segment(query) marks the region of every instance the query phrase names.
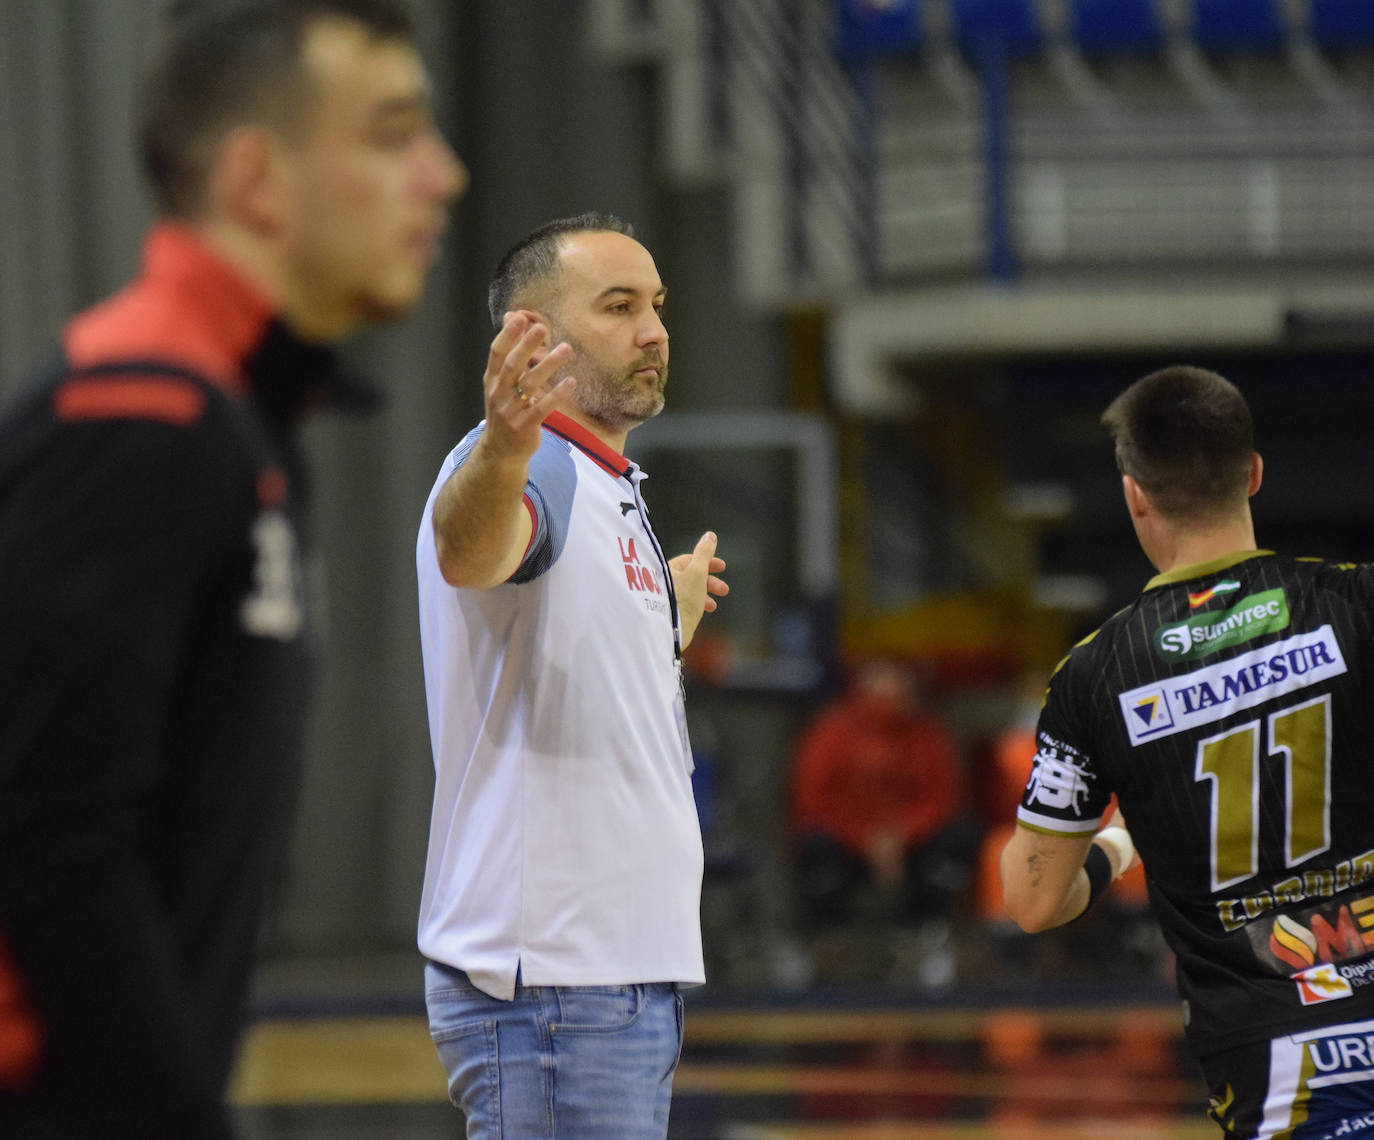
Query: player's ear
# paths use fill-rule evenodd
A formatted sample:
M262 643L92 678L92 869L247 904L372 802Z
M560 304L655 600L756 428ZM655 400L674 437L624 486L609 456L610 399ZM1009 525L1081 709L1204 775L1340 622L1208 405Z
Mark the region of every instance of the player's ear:
M207 193L212 214L232 220L255 232L274 229L282 223L285 185L279 165L281 156L270 133L260 126L244 125L231 130L217 146L209 168Z
M1253 496L1259 489L1262 483L1263 467L1263 461L1260 453L1256 452L1251 456L1247 490L1247 496Z
M1152 505L1145 491L1134 477L1123 474L1122 479L1123 489L1130 516L1135 519L1142 518L1151 510Z

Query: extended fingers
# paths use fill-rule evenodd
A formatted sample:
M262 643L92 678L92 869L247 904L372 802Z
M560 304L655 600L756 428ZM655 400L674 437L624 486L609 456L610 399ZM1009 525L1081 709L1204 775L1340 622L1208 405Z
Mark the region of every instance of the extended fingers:
M540 420L565 403L572 386L571 377L553 384L558 371L572 353L570 347L563 342L547 351L536 361L536 356L548 343L549 328L527 312L507 313L501 329L491 344L485 378L486 396L489 410L499 411L508 416L517 416L524 411L536 411Z
M576 380L568 375L550 386L544 379L554 373L567 357L569 351L566 345L558 345L537 367L528 369L515 377L510 389L512 400L518 403L522 410L535 412L541 421L554 411L562 409L568 402Z
M547 330L543 326L522 313L508 313L505 318L501 328L491 343L486 371L489 381L504 373L522 373Z
M706 559L705 569L709 575L718 574L726 569L726 561L714 553L718 539L714 532L707 532L702 536L691 554L679 554L669 560L669 564L675 571L685 571L695 560Z
M719 605L714 598L726 596L731 591L728 583L712 574L707 576L706 587L706 595L703 608L705 612L715 612Z
M521 397L531 392L524 382L531 358L546 340L547 332L545 327L519 314L511 314L491 344L484 380L485 395L489 410L500 410L523 403Z
M528 356L525 362L527 369L517 382L531 395L541 395L548 391L558 372L571 355L571 347L565 342L560 342L532 367L528 365Z

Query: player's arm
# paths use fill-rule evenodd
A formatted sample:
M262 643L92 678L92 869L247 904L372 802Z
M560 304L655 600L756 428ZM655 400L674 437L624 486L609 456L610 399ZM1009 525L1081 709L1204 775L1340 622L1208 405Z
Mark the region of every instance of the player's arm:
M1114 819L1113 824L1095 835L1069 836L1048 834L1019 823L1003 851L1000 864L1005 906L1012 919L1024 930L1034 933L1069 923L1083 914L1107 886L1132 866L1136 855L1128 833Z
M431 520L440 572L451 587L487 589L505 582L519 568L533 533L534 519L524 497L530 461L541 440L543 420L570 401L574 381L569 376L553 384L557 371L570 355L566 345L548 347L548 329L530 313L510 313L492 344L484 377L485 427L470 453L448 479L435 499Z
M1111 800L1111 788L1093 760L1092 742L1097 734L1094 716L1096 686L1101 676L1091 647L1099 635L1096 631L1078 643L1053 670L1037 725L1037 747L1013 834L1003 850L1000 862L1004 904L1011 918L1029 933L1064 925L1082 915L1113 880L1126 872L1135 862L1134 846L1117 810L1105 828L1097 827Z

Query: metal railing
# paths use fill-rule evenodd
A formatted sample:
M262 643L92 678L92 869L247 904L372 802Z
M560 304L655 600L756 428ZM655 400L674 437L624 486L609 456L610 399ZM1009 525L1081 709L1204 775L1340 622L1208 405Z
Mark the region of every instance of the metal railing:
M1252 51L1239 28L1237 46L1195 40L1196 0L1158 0L1160 46L1149 52L1086 51L1072 0L1036 0L1008 6L1036 19L1035 49L999 42L995 23L973 38L960 22L964 0L922 0L920 49L902 56L840 59L834 41L836 0L591 0L622 11L622 28L638 27L675 77L668 101L670 166L684 176L727 178L735 188L737 279L747 297L779 303L837 298L862 288L955 278L1007 280L1042 271L1142 270L1189 263L1208 269L1367 259L1374 253L1374 205L1368 191L1374 171L1374 45L1348 51L1318 39L1322 0L1284 0L1281 46Z

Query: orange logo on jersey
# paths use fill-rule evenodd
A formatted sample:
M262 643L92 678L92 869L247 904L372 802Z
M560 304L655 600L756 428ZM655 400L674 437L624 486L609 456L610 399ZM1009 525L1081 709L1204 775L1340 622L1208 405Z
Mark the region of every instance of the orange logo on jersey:
M1282 915L1277 917L1271 929L1269 949L1277 958L1298 970L1305 970L1316 962L1317 940L1311 931L1287 916Z
M1351 984L1340 974L1335 966L1330 964L1322 964L1293 975L1302 1004L1306 1006L1352 996L1353 992Z

